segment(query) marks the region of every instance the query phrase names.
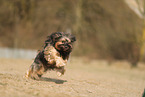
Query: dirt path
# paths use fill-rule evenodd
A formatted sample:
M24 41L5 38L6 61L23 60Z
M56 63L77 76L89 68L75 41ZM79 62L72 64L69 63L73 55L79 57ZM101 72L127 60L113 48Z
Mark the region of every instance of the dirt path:
M135 69L130 69L128 63L124 62L119 63L121 62L112 63L114 64L110 66L109 67L105 61L87 61L82 59L76 58L72 58L71 64L67 64L67 71L64 76L60 77L56 77L56 72L53 71L49 73L49 72L43 76L42 81L38 81L29 79L22 78L27 69L30 65L32 62L32 60L12 59L0 59L0 97L141 97L143 91L145 87L145 66L139 65L141 66Z

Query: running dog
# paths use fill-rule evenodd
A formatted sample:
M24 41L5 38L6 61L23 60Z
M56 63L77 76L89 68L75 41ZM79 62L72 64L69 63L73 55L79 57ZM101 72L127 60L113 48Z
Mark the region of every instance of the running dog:
M62 32L55 32L53 33L49 36L48 36L46 41L45 42L43 50L39 51L37 55L34 60L34 61L28 70L25 76L25 77L35 79L37 80L41 78L41 77L46 71L51 70L55 70L57 71L57 75L60 76L64 74L65 72L65 65L66 65L73 47L73 44L76 40L75 36L71 35L73 34Z

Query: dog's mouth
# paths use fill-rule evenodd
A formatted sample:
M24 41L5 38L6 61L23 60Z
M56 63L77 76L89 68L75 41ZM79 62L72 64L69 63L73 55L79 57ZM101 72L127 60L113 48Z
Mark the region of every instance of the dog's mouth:
M72 45L70 44L60 44L59 46L58 44L58 49L61 51L70 52L72 49Z

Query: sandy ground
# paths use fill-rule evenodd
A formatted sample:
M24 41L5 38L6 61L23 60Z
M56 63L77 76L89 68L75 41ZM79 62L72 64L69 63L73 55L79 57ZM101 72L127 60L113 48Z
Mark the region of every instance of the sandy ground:
M0 97L141 97L143 91L145 87L145 65L140 63L139 67L135 68L130 68L130 65L126 62L114 62L110 65L108 65L106 61L101 61L93 60L95 61L90 61L86 59L76 58L72 58L72 59L67 66L67 70L64 76L58 78L55 71L48 72L44 75L43 76L41 81L31 80L33 79L27 79L23 78L24 75L26 71L32 62L32 60L16 59L2 59L1 57L0 62Z

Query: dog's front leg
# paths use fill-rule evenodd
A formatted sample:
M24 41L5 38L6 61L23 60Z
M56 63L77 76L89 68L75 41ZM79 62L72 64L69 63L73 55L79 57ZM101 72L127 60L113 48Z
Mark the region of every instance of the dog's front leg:
M57 74L57 76L61 76L64 75L65 71L66 71L65 68L64 68L67 63L67 60L63 60L62 57L60 57L56 56L55 58L57 69L56 68Z
M62 59L64 58L57 56L55 56L56 67L62 67L66 65L67 63L68 62Z

